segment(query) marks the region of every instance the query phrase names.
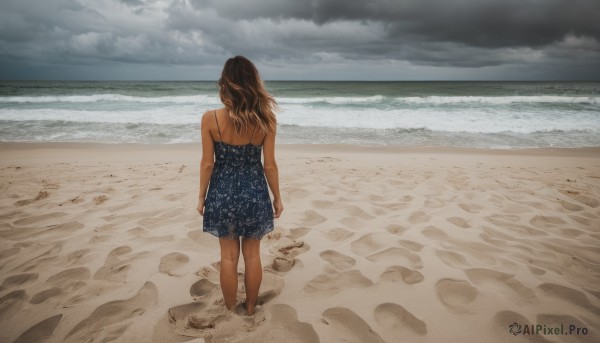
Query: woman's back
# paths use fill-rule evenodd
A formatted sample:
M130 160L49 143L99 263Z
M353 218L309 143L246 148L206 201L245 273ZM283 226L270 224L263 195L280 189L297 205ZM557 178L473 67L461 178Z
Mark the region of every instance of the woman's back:
M215 142L222 142L229 145L236 145L238 146L250 144L255 145L262 145L266 134L257 131L259 131L255 125L248 125L247 130L242 130L241 134L237 135L235 130L233 121L230 116L226 112L228 111L224 110L217 110L213 111L215 122L214 133L212 128L211 131Z

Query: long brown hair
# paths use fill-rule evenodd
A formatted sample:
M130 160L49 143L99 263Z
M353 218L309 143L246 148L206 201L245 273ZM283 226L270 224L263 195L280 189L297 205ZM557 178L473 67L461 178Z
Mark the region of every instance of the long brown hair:
M267 133L274 131L277 123L274 111L278 108L275 99L266 90L258 71L252 62L243 56L236 56L227 60L224 66L221 77L218 83L220 88L219 94L222 102L229 111L234 125L235 130L238 135L250 124L257 126L262 132Z

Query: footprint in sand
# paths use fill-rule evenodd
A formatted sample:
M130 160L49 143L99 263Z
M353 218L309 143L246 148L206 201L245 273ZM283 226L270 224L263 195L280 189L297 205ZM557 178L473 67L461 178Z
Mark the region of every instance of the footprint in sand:
M298 228L294 228L290 229L289 238L293 240L300 238L306 235L310 230L310 228L304 227L296 227Z
M388 200L387 198L380 195L374 194L369 194L368 199L369 201L374 202L384 202Z
M291 306L284 304L274 304L269 309L271 321L268 330L266 327L264 332L258 332L255 336L248 339L244 339L245 342L288 342L311 343L316 343L320 342L319 336L311 324L299 321L296 310Z
M586 232L576 229L564 228L566 229L561 228L559 231L560 234L568 238L572 238L577 237L585 233Z
M272 270L279 272L287 272L295 265L296 261L295 257L304 252L309 250L309 246L302 241L293 241L289 242L282 241L280 245L276 245L274 251L275 256L270 266Z
M487 221L501 228L505 229L521 234L529 236L544 236L549 234L545 230L541 230L533 227L522 225L513 222L509 222L502 220L496 218L498 217L491 216L483 218Z
M471 282L487 292L503 296L509 300L519 305L523 303L537 304L538 302L537 298L532 290L525 286L512 275L484 268L473 268L464 270L465 273Z
M413 284L421 282L425 278L420 272L401 266L391 266L386 269L380 276L381 281L386 281L397 282L401 280L407 284Z
M596 208L600 205L600 201L597 199L581 194L580 194L573 197L572 198L577 201L588 206L592 208Z
M446 204L445 202L439 199L435 198L430 198L425 201L424 206L431 209L435 209L444 207Z
M459 203L458 206L465 211L469 213L475 214L480 212L482 208L481 206L474 204L469 204Z
M429 215L422 211L417 211L415 212L414 212L409 216L408 221L412 224L417 224L424 223L430 220L431 218Z
M20 200L14 203L16 204L13 205L18 206L23 206L27 205L36 201L42 200L48 197L49 195L50 194L46 191L42 190L40 191L39 191L35 198L29 199Z
M440 300L445 306L449 310L456 313L474 313L466 307L477 298L479 291L474 287L470 285L466 280L442 279L436 283L436 292Z
M28 216L24 218L19 219L13 222L13 224L19 226L35 224L48 220L54 219L58 219L68 214L64 212L53 212L51 213L33 216Z
M569 211L581 211L584 209L583 207L578 205L564 200L560 200L559 202L562 206L565 209Z
M345 208L347 214L348 214L353 218L358 218L366 220L370 220L376 217L368 213L359 207L357 206L351 205L347 205L343 207Z
M128 299L111 301L99 306L86 318L73 327L65 337L65 342L79 342L88 340L92 336L99 341L103 341L102 333L109 335L113 330L124 331L123 328L132 324L135 318L145 313L146 309L154 307L158 304L158 291L155 285L151 282L146 282L136 295ZM119 337L110 337L114 340ZM100 332L100 337L96 335Z
M172 193L174 194L169 194L163 197L162 199L169 201L176 201L181 199L188 195L186 194L188 193Z
M418 269L423 267L421 259L419 255L407 249L399 247L392 247L381 251L367 256L368 261L377 262L385 260L393 260L396 262L403 260L410 264L412 268L416 268Z
M290 198L297 199L304 198L309 195L311 194L311 193L303 188L296 187L292 186L286 186L288 187L283 187L282 190L286 195L287 193Z
M558 217L553 216L537 215L536 214L529 222L531 225L539 229L547 229L545 228L561 225L566 223L565 221Z
M362 236L351 243L351 251L358 255L362 256L376 252L389 245L390 241L390 235L383 233L370 233Z
M99 205L105 202L109 199L106 195L102 194L102 195L97 196L93 198L93 201L95 205Z
M402 306L394 303L382 303L375 308L374 312L374 316L377 322L395 337L404 337L402 338L408 340L406 334L427 335L427 327L426 323L415 316Z
M334 242L339 242L347 239L353 236L354 236L355 233L351 231L347 230L343 228L333 228L324 232L325 237Z
M401 236L407 229L406 227L398 224L391 224L386 227L386 229L387 231L395 235Z
M333 206L333 202L329 201L317 200L313 200L315 201L311 201L311 206L314 208L320 209L324 209L329 208Z
M26 273L22 274L19 274L8 277L5 279L0 287L0 292L12 288L19 286L22 286L37 280L39 275L38 273Z
M487 220L496 220L513 222L517 222L521 220L521 217L517 215L507 214L493 214L486 217L484 218Z
M372 286L373 282L367 278L358 270L349 270L340 272L332 270L333 271L321 274L311 280L304 286L303 290L307 293L311 293L323 295L333 295L339 293L340 291L352 288L364 288Z
M575 190L570 190L566 189L568 190L558 190L562 193L568 196L572 199L577 201L590 207L595 208L599 206L600 202L596 199L592 197L581 194L579 191Z
M205 266L201 268L194 274L196 275L203 279L207 279L214 283L219 283L220 281L220 277L219 270L220 269L215 266Z
M320 253L320 257L326 261L330 264L335 268L339 270L343 270L352 268L355 265L356 261L354 258L332 250L326 250Z
M421 231L426 238L433 239L440 241L447 241L449 238L447 234L442 230L434 226L429 226Z
M136 259L147 255L147 252L142 252L129 258L121 259L121 256L131 253L132 251L131 247L127 246L121 246L116 248L109 253L103 266L94 274L93 279L121 283L125 281L130 265L129 263Z
M17 290L0 297L0 322L11 318L19 312L23 306L28 297L24 290Z
M459 269L468 265L467 259L461 254L456 252L445 250L440 250L436 249L435 252L438 257L447 265L454 268L459 268Z
M203 330L205 329L214 328L217 323L221 321L226 317L226 313L225 309L214 307L208 309L209 304L205 302L195 302L191 303L172 307L168 310L168 313L171 323L179 324L184 328L188 327L190 328Z
M139 240L148 243L156 243L172 241L175 235L171 234L162 236L152 236L152 231L144 228L138 225L136 228L128 230L127 232L132 235ZM194 235L188 232L188 237L192 236ZM201 232L201 230L197 230Z
M396 213L403 210L411 205L409 203L397 202L393 202L391 203L386 203L374 204L374 205L389 211Z
M48 340L51 338L56 328L60 322L62 318L62 314L58 314L44 320L32 326L19 336L14 342L15 343L40 342Z
M469 223L463 218L461 217L450 217L446 219L449 222L461 228L465 229L470 227Z
M333 307L324 311L322 315L322 322L326 325L321 325L331 334L327 335L333 340L340 342L358 343L369 342L384 342L380 335L371 328L363 319L350 309L342 307Z
M532 266L528 266L528 268L533 274L538 275L543 275L547 272L545 270Z
M185 265L189 262L189 257L182 253L178 252L174 252L166 255L162 257L159 266L159 271L170 276L180 277L184 274L179 274L174 271L178 269Z
M339 219L338 222L348 228L356 231L364 229L364 224L356 219L356 218L352 216L347 216L349 217L344 217Z
M423 245L417 242L412 241L408 240L400 240L398 241L400 245L411 250L415 252L420 252L423 247Z
M84 201L83 197L81 197L78 195L76 196L70 200L66 201L59 205L63 205L69 202L71 202L73 204L78 204L83 202Z
M193 284L190 289L190 295L195 298L205 298L209 297L213 295L218 286L206 279L201 279Z
M77 267L73 268L67 269L52 276L47 279L44 284L52 286L63 286L72 283L89 279L91 274L88 268L84 267Z
M209 316L200 317L199 314L205 314L207 308L212 305L211 312L215 313L219 310L214 306L214 298L216 298L218 286L206 279L201 279L193 284L190 289L190 294L193 298L195 302L172 307L168 310L168 314L171 321L173 323L184 325L188 325L190 320L194 321L193 326L198 329L214 327L215 323L223 317L213 318ZM194 319L190 319L192 315L197 315ZM203 320L205 318L208 320Z
M32 297L30 301L31 304L40 304L53 297L59 296L65 294L65 293L62 288L58 287L55 287L39 292Z
M301 221L303 225L310 226L315 226L324 222L328 219L326 218L315 211L311 210L306 210L304 213L304 217Z

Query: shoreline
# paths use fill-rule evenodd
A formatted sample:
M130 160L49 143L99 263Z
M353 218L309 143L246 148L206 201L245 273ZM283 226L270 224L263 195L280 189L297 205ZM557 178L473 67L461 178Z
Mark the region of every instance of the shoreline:
M600 167L600 148L552 148L496 149L448 147L371 147L337 144L276 144L275 152L281 173L293 173L302 164L335 161L334 165L349 167L363 167L370 171L373 167L384 168L426 167L431 168L464 167L489 168L510 166L526 168L539 166L556 168L576 165L583 169ZM0 165L23 164L64 163L68 162L85 163L156 163L169 162L185 164L198 172L202 153L200 143L156 144L122 143L115 144L54 142L56 143L0 143Z
M296 151L301 150L316 151L363 152L394 153L427 153L472 154L515 155L538 155L561 156L600 157L600 147L550 147L506 148L483 148L448 146L369 146L349 144L288 144L276 143L276 150L285 151L289 150ZM160 150L182 150L187 151L201 149L201 143L172 143L166 144L148 143L107 143L85 142L0 142L0 153L13 150L58 149L72 149L76 150L89 149L109 150L115 148L123 149L131 151Z

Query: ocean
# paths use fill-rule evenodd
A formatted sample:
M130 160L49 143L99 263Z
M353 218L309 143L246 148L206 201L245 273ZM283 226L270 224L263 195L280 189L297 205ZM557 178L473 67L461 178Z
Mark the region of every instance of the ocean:
M366 146L430 146L496 148L563 147L600 147L600 82L432 82L383 82L267 81L266 86L279 103L277 144L350 144ZM203 112L221 106L216 81L189 82L185 81L0 81L0 142L89 142L112 143L155 143L162 144L200 142L200 119Z

